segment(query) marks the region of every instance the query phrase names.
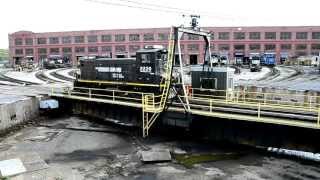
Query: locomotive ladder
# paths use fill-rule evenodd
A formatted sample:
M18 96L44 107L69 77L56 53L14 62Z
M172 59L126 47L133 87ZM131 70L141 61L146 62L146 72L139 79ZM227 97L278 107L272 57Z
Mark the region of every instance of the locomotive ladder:
M143 137L147 137L148 135L149 130L160 114L163 110L164 110L169 93L170 85L171 84L172 70L174 58L175 42L175 30L173 26L171 29L169 40L168 51L168 56L166 65L165 70L165 75L160 87L161 88L162 86L162 91L160 97L160 101L155 103L154 100L154 95L152 94L146 94L142 96L142 107L143 133ZM149 115L151 115L150 119Z

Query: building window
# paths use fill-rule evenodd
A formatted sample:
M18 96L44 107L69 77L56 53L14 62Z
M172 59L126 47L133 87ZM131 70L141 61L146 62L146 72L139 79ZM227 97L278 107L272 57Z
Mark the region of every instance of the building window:
M276 45L274 44L265 44L265 50L275 50L276 49Z
M292 37L292 33L290 32L280 32L280 39L284 40L287 39L291 39Z
M41 54L46 54L47 53L47 49L45 48L38 48L38 53Z
M90 47L88 47L88 52L90 53L94 53L98 52L98 47L94 46Z
M26 55L33 55L34 54L34 50L30 48L31 49L26 49Z
M290 44L281 44L281 50L291 50L292 49L292 45Z
M188 44L187 47L188 51L198 51L199 49L199 44Z
M199 40L199 36L197 35L192 34L188 34L188 40Z
M218 47L219 50L224 51L228 51L230 49L230 45L226 44L219 44Z
M85 41L84 40L84 36L74 36L74 43L84 43Z
M312 32L312 39L320 39L320 32Z
M59 52L59 48L50 48L50 53L53 54L58 54Z
M15 49L15 54L18 55L22 55L23 53L23 49Z
M306 56L308 54L306 52L302 51L297 51L295 52L296 56Z
M307 45L305 44L297 44L296 46L296 50L303 50L307 49Z
M265 32L265 39L276 39L276 32Z
M129 34L129 41L140 41L140 35L138 34Z
M64 47L63 49L63 53L71 53L72 52L72 48L70 47Z
M164 33L159 33L158 36L158 40L163 41L168 40L168 34Z
M102 46L101 49L102 52L111 52L112 50L112 46Z
M101 37L101 41L104 42L111 42L112 40L112 36L110 35L102 35Z
M25 44L28 45L33 45L33 39L31 38L26 38L25 40Z
M249 39L260 39L261 37L261 33L259 32L249 32Z
M75 52L78 53L84 53L85 51L85 47L75 47Z
M16 46L21 45L22 45L23 41L22 42L22 38L16 38L15 40L15 44Z
M47 39L45 38L38 38L37 40L37 44L40 44L38 45L42 44L46 44L47 43Z
M243 32L234 32L233 36L234 38L234 39L238 40L245 39L245 33Z
M219 32L218 34L218 38L221 40L229 40L230 38L230 33L228 32Z
M70 44L71 42L71 36L65 36L63 37L62 38L62 43L65 44Z
M210 45L210 51L214 51L215 50L215 46L212 42ZM204 49L205 51L205 47L204 45Z
M214 33L212 32L209 34L211 35L210 38L212 40L214 40Z
M88 43L96 43L98 40L97 35L90 35L86 37L88 38Z
M148 34L144 34L144 41L153 41L154 39L154 34L150 33L146 33Z
M307 39L308 37L308 32L297 32L296 35L296 39Z
M50 37L49 40L49 44L59 44L59 37Z
M210 50L211 52L214 51L215 47L215 45L211 42L210 46ZM204 44L203 48L204 52L206 50L206 46Z
M261 45L259 44L250 44L249 47L250 50L260 50L261 49Z
M234 44L234 49L237 50L245 50L245 45L241 44L236 44L235 46Z
M126 50L126 46L124 45L119 45L115 46L115 51L118 52L125 52Z
M130 45L129 48L130 53L131 52L135 52L140 49L140 45Z
M316 50L320 50L320 44L312 44L311 47L311 49Z
M115 41L118 42L125 41L125 34L119 34L115 35Z

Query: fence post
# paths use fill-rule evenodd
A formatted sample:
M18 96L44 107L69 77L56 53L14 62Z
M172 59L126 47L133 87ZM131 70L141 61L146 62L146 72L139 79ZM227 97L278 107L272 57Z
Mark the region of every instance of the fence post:
M112 100L115 101L115 92L116 91L112 90Z
M89 88L89 97L91 100L92 95L91 88Z
M211 114L212 112L212 99L210 99L210 107L209 108Z

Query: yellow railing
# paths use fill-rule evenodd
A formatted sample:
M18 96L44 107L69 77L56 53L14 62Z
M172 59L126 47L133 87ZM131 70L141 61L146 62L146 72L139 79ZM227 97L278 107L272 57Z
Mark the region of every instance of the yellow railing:
M261 122L272 121L260 112L274 112L298 114L306 114L314 119L309 121L320 128L320 111L319 96L304 94L281 94L281 96L290 96L290 98L297 98L303 100L303 102L293 102L286 100L271 99L276 95L273 93L267 93L243 91L227 91L207 89L189 89L189 96L191 112L193 113L197 112L201 112L201 115L212 116L216 116L215 113L219 112L219 108L234 108L254 111L256 113L250 115L256 118L257 121ZM150 128L156 119L163 110L162 105L163 101L161 101L163 94L157 95L150 93L104 89L75 87L72 89L52 89L51 95L60 94L69 97L84 97L93 101L96 99L109 100L105 103L114 103L118 102L133 103L140 106L135 107L142 107L143 113L143 128L146 137ZM225 117L237 116L237 112L225 113ZM182 108L183 104L177 102L172 105ZM305 121L304 123L308 124L310 122ZM310 104L309 99L313 99ZM290 124L291 122L286 122L286 124Z

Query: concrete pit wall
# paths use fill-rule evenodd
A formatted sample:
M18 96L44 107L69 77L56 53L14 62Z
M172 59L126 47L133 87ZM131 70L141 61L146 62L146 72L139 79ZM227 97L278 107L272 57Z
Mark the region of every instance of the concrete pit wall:
M14 101L2 103L2 105L0 101L0 131L2 131L19 124L35 119L39 116L39 98L35 97L20 97L19 99L15 99Z

